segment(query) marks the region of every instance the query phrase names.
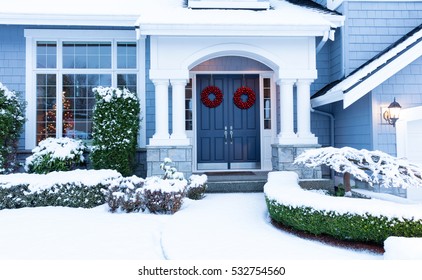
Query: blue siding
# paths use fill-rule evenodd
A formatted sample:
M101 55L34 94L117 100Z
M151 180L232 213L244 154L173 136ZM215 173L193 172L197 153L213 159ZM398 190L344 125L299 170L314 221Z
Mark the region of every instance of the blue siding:
M382 84L373 90L373 109L374 113L373 117L374 129L374 148L391 154L396 156L396 145L395 128L388 124L382 119L381 110L382 107L388 107L395 97L402 107L403 108L410 108L418 106L422 106L422 56L387 80Z
M345 9L343 12L347 19L344 27L345 35L346 75L354 70L396 41L421 23L422 15L422 1L415 2L397 1L355 1L343 3Z
M0 25L0 82L4 84L8 89L17 92L22 99L24 99L25 89L25 48L24 27L18 26ZM19 149L24 149L24 132L19 140Z
M333 112L335 115L335 147L343 147L347 146L359 149L372 149L372 117L371 98L371 94L367 94L352 105L345 109L344 110L342 102L337 102L333 104Z
M356 1L344 3L344 13L347 18L344 29L345 33L345 70L348 74L399 39L421 23L422 15L422 1L415 2L397 1ZM392 101L395 96L404 109L422 105L421 95L422 89L422 73L421 58L410 65L373 90L368 96L372 96L371 102L372 112L372 136L372 148L386 152L392 155L396 155L396 131L394 127L386 124L382 119L381 107L387 107ZM342 135L338 134L336 138L341 139ZM343 145L342 141L337 145ZM354 106L362 101L358 101ZM358 137L358 133L354 137Z

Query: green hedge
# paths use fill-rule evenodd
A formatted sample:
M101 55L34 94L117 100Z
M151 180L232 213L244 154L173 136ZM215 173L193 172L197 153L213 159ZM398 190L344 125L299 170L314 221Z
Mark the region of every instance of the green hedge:
M339 239L355 241L372 242L382 244L389 236L414 237L422 237L422 220L418 220L383 216L379 217L367 213L364 215L353 214L349 213L345 214L340 214L333 211L323 211L304 206L296 207L283 205L274 200L269 199L266 196L266 201L270 216L273 220L296 229L317 235L327 234Z
M27 207L33 207L54 206L92 208L105 203L105 197L104 193L113 182L115 180L122 177L119 173L111 170L92 171L80 170L65 172L54 172L47 174L20 174L4 175L0 176L0 209L11 209Z
M105 198L103 192L107 189L107 185L99 184L94 186L76 185L72 183L67 184L56 184L47 189L37 192L30 192L29 185L18 185L8 188L0 188L0 210L5 209L11 209L27 207L33 207L54 206L92 208L105 203Z

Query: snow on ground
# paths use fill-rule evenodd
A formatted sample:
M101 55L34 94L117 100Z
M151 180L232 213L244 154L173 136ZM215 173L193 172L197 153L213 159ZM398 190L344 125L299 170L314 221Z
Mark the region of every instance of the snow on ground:
M382 256L376 255L366 252L360 252L328 246L318 242L302 239L274 228L270 223L263 193L253 193L251 194L226 194L208 195L204 201L191 201L184 210L170 219L163 232L163 243L166 255L169 259L208 260L224 259L229 260L238 259L242 260L253 259L263 260L268 259L288 259L293 260L308 259L382 259Z
M186 200L181 210L174 215L157 215L141 213L109 213L105 205L91 209L52 207L29 208L0 211L0 260L73 260L109 260L132 259L157 260L163 259L186 260L211 260L215 259L238 260L253 259L257 260L274 259L299 260L304 259L344 259L364 260L369 259L382 259L383 256L364 251L358 251L333 247L315 241L305 240L274 228L269 222L263 193L252 193L248 194L209 194L201 201Z
M138 259L159 260L163 258L160 243L160 232L164 222L170 217L164 216L133 214L113 214L108 212L106 206L104 205L92 209L53 207L28 208L0 211L0 260L87 260L91 259L98 260Z

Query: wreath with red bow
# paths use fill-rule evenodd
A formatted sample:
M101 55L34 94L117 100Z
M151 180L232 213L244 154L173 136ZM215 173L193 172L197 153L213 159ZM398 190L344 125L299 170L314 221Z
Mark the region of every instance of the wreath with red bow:
M254 105L256 100L256 94L251 88L243 86L239 88L238 88L235 93L233 99L234 103L238 108L243 109L248 109ZM246 101L243 101L242 96L244 95L248 96L247 97Z
M208 86L202 90L201 95L201 100L202 102L206 107L213 108L217 107L222 103L223 99L223 95L221 91L218 87L214 86ZM210 99L210 95L214 95L214 99L212 100Z

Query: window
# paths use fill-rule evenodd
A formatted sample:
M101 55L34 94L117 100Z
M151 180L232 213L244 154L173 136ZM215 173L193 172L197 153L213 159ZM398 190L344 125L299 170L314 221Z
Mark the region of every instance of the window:
M185 90L185 128L188 132L189 131L193 129L193 111L192 92L192 79L190 79L188 84L186 85Z
M271 79L269 78L264 78L263 81L264 101L264 129L271 129Z
M138 85L137 44L128 40L113 39L96 41L91 38L87 40L71 40L61 39L39 40L33 39L30 46L34 47L32 87L29 91L34 92L35 100L27 103L31 106L30 110L35 111L35 120L30 121L35 127L35 139L36 143L48 137L70 137L84 140L88 142L92 137L92 124L93 110L95 103L95 97L92 89L98 86L112 86L122 88L127 88L136 94ZM57 35L61 35L57 32L51 31ZM32 33L32 29L26 33ZM78 34L84 34L81 30ZM53 36L45 32L49 36Z

